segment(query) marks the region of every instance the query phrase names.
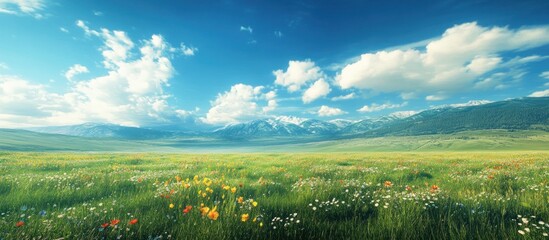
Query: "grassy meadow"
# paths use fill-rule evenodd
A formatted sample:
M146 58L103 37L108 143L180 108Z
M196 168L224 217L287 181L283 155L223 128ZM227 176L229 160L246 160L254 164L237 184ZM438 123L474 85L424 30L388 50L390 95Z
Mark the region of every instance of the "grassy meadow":
M481 152L355 153L235 154L168 154L110 153L106 154L74 153L20 153L0 152L0 239L467 239L548 239L549 227L549 152L508 152L494 153Z

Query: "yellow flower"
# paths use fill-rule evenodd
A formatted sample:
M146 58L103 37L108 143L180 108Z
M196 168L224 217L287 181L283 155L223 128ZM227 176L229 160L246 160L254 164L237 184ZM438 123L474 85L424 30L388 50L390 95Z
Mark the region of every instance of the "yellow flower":
M207 195L207 193L205 191L203 194L202 192L202 197L206 197Z
M242 214L241 219L242 222L246 222L249 218L249 214Z
M204 178L203 180L203 184L207 186L210 186L212 184L212 180L208 178Z
M192 186L188 183L184 183L184 187L188 189L189 188Z
M214 207L208 214L208 218L210 218L212 220L217 220L218 216L219 218L219 214L216 210L217 207Z
M243 197L238 197L237 202L240 204L242 204L244 200Z
M170 203L169 208L174 208L174 204L172 203Z
M230 191L230 186L225 185L223 188L223 189L228 191L229 189Z
M175 178L177 182L181 182L181 177L180 176L176 176Z
M257 207L258 203L255 201L253 201L252 204L254 207Z
M261 227L263 227L263 222L262 222L258 225Z
M237 187L232 187L231 190L232 193L235 193L237 189L235 188Z
M210 208L208 207L202 207L201 206L200 211L202 215L203 216L207 215L210 210Z

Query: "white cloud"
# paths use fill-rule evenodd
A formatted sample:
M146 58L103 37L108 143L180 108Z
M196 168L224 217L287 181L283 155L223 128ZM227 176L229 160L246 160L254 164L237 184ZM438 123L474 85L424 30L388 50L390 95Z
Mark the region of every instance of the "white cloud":
M52 93L48 91L46 86L32 83L15 77L1 76L0 99L0 125L13 127L75 124L85 122L106 122L116 124L132 126L143 126L155 124L181 122L191 111L186 111L172 107L168 102L170 95L164 92L169 85L169 80L175 73L170 60L171 48L161 35L152 35L150 39L140 40L139 49L135 49L133 43L125 32L105 29L98 31L88 28L83 21L78 21L77 25L83 29L88 35L98 37L103 41L103 45L100 49L103 57L103 63L107 71L105 75L90 79L71 83L70 90L64 93ZM72 79L77 73L86 72L87 68L76 64L67 73L67 78Z
M274 31L274 35L278 38L282 38L283 37L283 33L280 31Z
M331 98L332 101L336 101L347 100L353 99L357 97L355 93L348 93L350 94L338 96Z
M253 86L242 84L240 83L232 86L230 90L219 94L215 100L211 102L212 107L211 107L206 115L206 117L201 119L206 123L218 125L234 123L238 123L244 121L263 116L277 107L276 94L274 91L270 91L266 92L264 86ZM263 105L259 103L263 101Z
M67 33L70 31L66 29L67 28L61 27L58 29L63 32Z
M3 70L1 69L6 70L10 68L7 66L8 65L2 62L0 62L0 70Z
M96 16L102 16L103 14L103 12L99 11L93 11L93 14Z
M250 33L250 35L253 31L253 30L250 26L244 27L246 26L240 26L240 31L245 31Z
M407 102L404 102L400 104L392 104L388 103L382 104L378 104L374 103L370 105L371 106L366 105L356 111L364 113L367 112L374 112L383 110L387 109L391 109L403 107L407 105Z
M425 97L425 100L430 101L439 101L447 99L447 96L440 94L436 94L438 95L429 95Z
M321 97L323 97L327 95L331 90L329 85L324 79L320 79L315 82L315 83L311 85L311 87L307 89L304 93L302 97L302 101L305 103L309 103Z
M344 67L336 78L337 83L344 89L354 88L367 89L383 92L400 92L408 94L419 92L430 93L445 92L449 93L465 90L477 83L480 77L502 67L508 68L512 64L522 64L532 61L539 61L541 58L523 58L521 62L514 58L506 62L499 54L504 52L525 50L549 44L549 26L532 27L515 30L504 27L482 27L473 22L454 26L446 30L440 38L430 41L423 50L414 49L382 51L363 54L360 59Z
M317 113L319 117L331 116L335 116L339 115L346 114L346 112L338 108L334 108L326 106L327 105L322 105L319 109Z
M324 75L319 67L315 65L315 63L310 60L303 61L289 61L287 70L285 72L281 69L272 72L276 76L275 83L276 85L280 85L286 87L289 92L294 92L300 90L302 86L312 81L316 81L324 77Z
M72 81L74 76L79 75L77 74L87 73L89 72L88 68L79 64L74 64L76 65L71 66L67 72L65 74L66 79L70 81Z
M10 14L17 15L30 15L36 18L42 18L43 14L37 13L45 7L44 0L0 0L0 13Z
M549 89L542 91L538 91L534 92L528 96L531 97L549 97Z
M194 53L198 51L198 48L186 46L184 43L181 43L180 45L180 49L183 54L183 55L188 56L193 56L196 54Z
M549 71L544 71L546 72L542 72L539 76L546 79L549 79Z

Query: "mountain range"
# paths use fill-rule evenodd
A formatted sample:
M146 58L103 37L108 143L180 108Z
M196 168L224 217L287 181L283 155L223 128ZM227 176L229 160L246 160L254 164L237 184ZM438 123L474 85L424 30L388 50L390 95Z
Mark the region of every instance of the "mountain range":
M181 131L184 127L158 129L129 127L107 124L87 123L78 125L34 128L26 129L34 132L49 133L94 138L114 138L140 140L145 139L175 138L179 136L204 136L231 139L241 139L279 137L299 137L312 136L337 139L342 138L392 136L408 136L432 134L444 134L470 130L501 129L515 130L535 129L549 131L549 96L540 98L520 98L496 102L482 101L472 101L465 104L457 104L441 106L418 112L398 112L390 115L377 118L370 118L356 121L341 119L326 121L285 116L254 120L244 123L232 124L213 130L201 130Z

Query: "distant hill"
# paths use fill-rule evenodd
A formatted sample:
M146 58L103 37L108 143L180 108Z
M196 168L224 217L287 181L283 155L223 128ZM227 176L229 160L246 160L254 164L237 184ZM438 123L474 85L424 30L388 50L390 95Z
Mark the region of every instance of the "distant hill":
M34 128L29 130L37 132L96 138L111 138L133 140L139 140L173 138L193 136L194 137L215 137L223 139L246 139L276 137L290 137L297 141L301 138L308 141L312 138L323 139L330 139L393 136L408 136L434 134L444 134L465 131L498 129L511 130L524 130L529 129L549 131L549 97L542 98L522 98L496 102L482 101L472 101L462 104L454 104L437 107L420 112L404 111L373 119L366 119L358 121L339 119L327 121L284 116L257 120L241 123L228 125L214 130L195 122L190 122L185 124L152 128L127 127L109 124L101 124L91 123L69 126Z
M388 122L374 129L368 130L358 136L364 137L387 136L407 136L433 134L445 134L463 131L497 129L518 130L534 129L549 130L549 98L525 98L489 103L480 105L437 108L421 112L410 117Z
M28 130L43 133L60 134L64 135L97 138L110 138L133 139L139 140L140 139L154 139L170 137L174 135L174 133L167 131L149 129L145 128L128 127L110 124L86 123L85 124L66 126L57 126L37 128L33 128Z

